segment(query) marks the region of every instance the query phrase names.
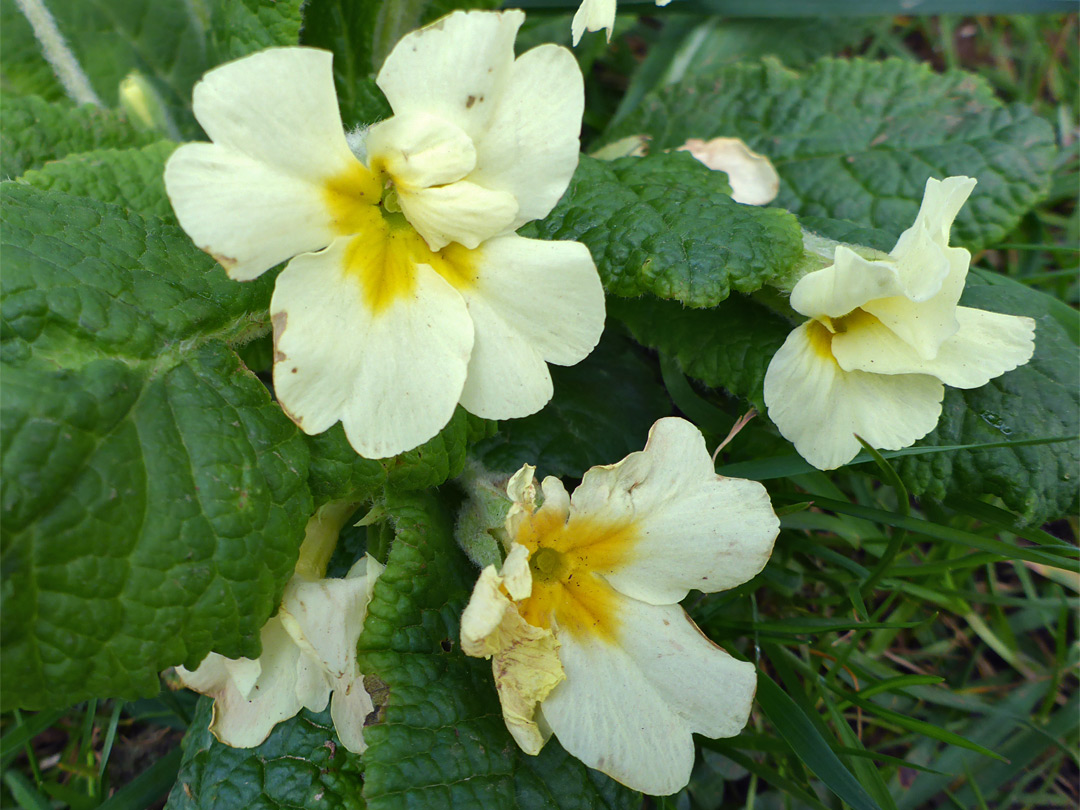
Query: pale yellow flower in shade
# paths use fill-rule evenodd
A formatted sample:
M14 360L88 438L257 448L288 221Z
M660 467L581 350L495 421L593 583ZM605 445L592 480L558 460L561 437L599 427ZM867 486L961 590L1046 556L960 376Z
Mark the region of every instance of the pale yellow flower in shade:
M262 653L258 659L229 659L212 652L193 672L177 666L176 671L183 685L215 699L210 730L219 741L232 747L251 748L264 742L275 725L296 715L303 707L318 713L330 703L331 717L343 746L358 754L366 748L363 736L364 720L375 709L357 667L356 648L375 583L384 566L366 555L342 578L310 580L296 574L287 585L277 614L261 630Z
M819 469L833 469L850 461L861 449L856 434L878 449L896 450L913 444L937 426L945 385L973 389L1027 362L1033 354L1035 324L1032 319L958 306L970 263L970 252L947 244L952 223L977 182L969 177L949 177L942 181L929 178L916 222L900 238L888 256L868 260L844 245L836 248L833 264L800 279L791 293L792 308L811 319L794 330L770 363L764 382L764 396L770 418L804 458Z
M515 58L514 42L523 12L457 12L401 39L376 77L395 115L359 134L354 155L344 131L335 96L330 52L307 48L273 48L207 72L194 89L193 112L213 142L177 148L165 168L165 183L178 219L195 243L215 256L233 279L248 280L291 258L277 279L271 306L275 345L274 388L285 411L310 435L341 421L352 446L365 457L386 457L411 449L437 434L459 405L486 419L522 417L541 409L553 394L548 364L573 365L593 350L604 325L603 291L592 258L582 243L529 240L513 233L524 223L547 215L564 192L577 165L584 98L581 72L568 49L543 44Z
M493 564L482 571L461 621L462 648L469 655L490 658L507 728L525 753L536 754L553 732L567 752L626 785L653 795L668 795L687 785L694 760L693 732L713 738L733 736L746 724L757 685L754 664L738 661L707 639L678 604L693 589L711 593L735 587L757 575L769 558L780 524L760 483L717 476L699 430L684 420L670 417L654 424L645 448L614 465L590 468L571 498L557 478L544 478L540 504L531 466L526 465L507 484L512 504L505 523L511 546L500 571Z
M577 45L585 31L593 32L604 29L609 42L614 25L616 12L616 0L583 0L573 18L571 28L573 45ZM657 6L666 6L672 0L655 0Z
M732 192L732 198L737 202L750 205L766 205L775 199L779 191L780 177L768 158L749 149L741 139L732 137L719 137L706 141L694 138L688 139L678 151L686 151L710 169L727 173Z

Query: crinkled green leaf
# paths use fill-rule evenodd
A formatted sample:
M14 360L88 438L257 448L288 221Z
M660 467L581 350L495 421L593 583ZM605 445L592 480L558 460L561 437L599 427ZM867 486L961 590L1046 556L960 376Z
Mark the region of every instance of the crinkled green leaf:
M783 210L737 204L731 199L725 173L711 171L688 154L677 153L604 161L583 157L566 193L547 219L526 226L521 233L547 239L580 241L589 246L607 293L631 298L647 292L659 298L678 300L693 307L715 306L733 290L750 292L785 276L803 254L801 232L795 218Z
M1077 346L1052 313L1053 298L1016 284L982 284L970 276L961 305L1031 317L1036 320L1035 353L1030 363L990 381L985 387L969 390L947 389L938 427L918 444L943 446L1080 435L1080 372L1077 365ZM1080 446L1076 440L1059 443L907 456L894 463L911 492L940 498L952 495L994 494L1028 523L1036 525L1076 510Z
M150 695L158 690L156 671L177 663L197 664L211 648L232 656L258 654L258 635L292 569L312 500L305 483L309 454L297 430L227 345L266 329L270 280L237 285L177 228L108 204L16 183L3 185L2 401L3 657L4 701L23 706L67 705L89 697Z
M360 794L363 782L361 758L347 751L337 740L328 710L317 714L305 710L295 717L277 725L265 742L252 749L231 748L218 742L209 731L212 701L204 698L200 702L183 743L184 751L180 773L168 799L167 810L208 810L222 808L245 808L249 810L357 810L364 807Z
M211 0L210 37L214 59L218 63L238 58L268 47L298 45L303 20L302 9L305 0L276 0L272 4L261 0Z
M178 145L172 141L160 141L139 149L104 149L77 153L50 163L40 169L29 171L19 178L20 182L45 190L56 191L118 205L127 210L138 212L144 216L155 216L172 224L178 224L165 192L163 174L165 162Z
M609 315L625 323L637 341L673 358L684 373L712 388L722 388L734 395L749 399L760 411L764 411L762 386L766 368L771 358L783 343L795 324L746 296L735 294L712 309L689 309L675 302L666 302L647 297L609 301Z
M659 381L655 367L646 361L630 342L616 334L607 333L594 351L581 363L570 367L550 367L554 384L554 397L544 409L529 417L502 422L495 436L478 445L476 452L488 468L508 473L516 471L525 463L536 465L543 475L579 477L592 465L611 463L641 448L654 421L670 413L670 404Z
M153 143L160 136L139 129L118 112L86 105L76 106L66 102L49 102L35 96L13 97L5 93L0 96L0 152L3 162L2 171L4 178L15 178L27 171L70 154L105 148L133 147Z
M450 421L440 433L418 448L388 459L369 459L360 457L348 442L340 423L324 433L308 437L311 458L309 484L316 504L347 497L361 499L373 497L386 486L405 491L437 486L460 474L465 462L466 450L468 446L493 433L496 424L480 419L458 407Z
M48 63L44 59L31 27L14 0L0 0L0 97L6 98L23 95L37 95L48 101L58 101L66 97L64 91Z
M957 219L952 242L975 249L1001 239L1049 189L1056 148L1052 127L1024 105L1004 105L983 78L956 70L937 75L928 65L896 59L881 61L823 59L800 75L774 61L725 67L649 94L638 109L605 137L606 141L641 132L652 136L652 150L676 148L689 138L740 137L753 149L770 157L782 178L780 194L775 203L798 214L850 220L899 234L915 219L927 178L961 174L976 177L980 183Z
M428 493L389 496L385 504L396 531L387 566L377 583L359 646L360 669L387 685L386 701L376 721L366 727L364 799L371 810L396 810L401 807L494 810L557 808L639 808L641 797L566 755L553 737L537 758L521 753L504 726L492 678L491 662L464 657L459 648L459 618L478 573L456 546L451 536L452 517L445 504Z

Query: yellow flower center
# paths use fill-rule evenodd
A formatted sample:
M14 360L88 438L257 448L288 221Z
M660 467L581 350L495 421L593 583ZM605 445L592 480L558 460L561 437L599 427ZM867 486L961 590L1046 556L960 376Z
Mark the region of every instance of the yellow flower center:
M398 300L412 295L416 285L418 265L428 265L456 289L466 289L475 283L481 250L469 250L455 243L433 252L401 213L392 184L384 173L375 173L357 161L346 171L324 182L323 194L335 231L341 236L352 236L345 253L345 272L359 278L364 302L369 310L377 314L385 311Z
M836 318L823 316L810 322L807 332L808 341L813 352L821 358L836 362L831 348L832 340L834 335L857 330L861 328L879 322L876 317L860 308L856 308L847 314Z
M571 516L569 520L551 510L542 510L522 522L515 540L530 550L529 563L533 581L532 595L518 603L519 612L526 621L537 627L551 628L553 623L560 629L580 637L595 636L611 640L618 629L617 596L602 575L616 569L628 560L638 533L631 522L612 523L591 518Z

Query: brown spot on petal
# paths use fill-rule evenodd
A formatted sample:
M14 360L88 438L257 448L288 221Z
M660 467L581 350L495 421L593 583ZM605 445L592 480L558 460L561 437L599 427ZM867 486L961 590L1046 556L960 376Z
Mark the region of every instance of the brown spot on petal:
M232 270L238 263L237 259L226 255L213 252L209 247L202 247L201 249L213 258L227 271Z
M273 338L274 348L274 362L277 363L287 359L286 355L278 349L279 340L287 325L287 312L282 311L272 315Z
M469 95L466 101L465 105L466 109L470 108L475 104L477 100L476 96Z

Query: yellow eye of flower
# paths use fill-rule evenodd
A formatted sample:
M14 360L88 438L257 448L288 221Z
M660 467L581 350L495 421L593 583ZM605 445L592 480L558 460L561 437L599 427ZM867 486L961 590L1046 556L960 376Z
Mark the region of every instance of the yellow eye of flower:
M530 550L529 566L533 577L533 593L518 604L522 617L536 627L550 629L553 621L560 628L578 636L595 636L605 639L612 639L618 626L617 603L614 592L603 576L629 560L637 535L634 526L628 522L612 523L592 518L572 518L567 522L558 520L558 515L542 510L519 525L516 541Z

